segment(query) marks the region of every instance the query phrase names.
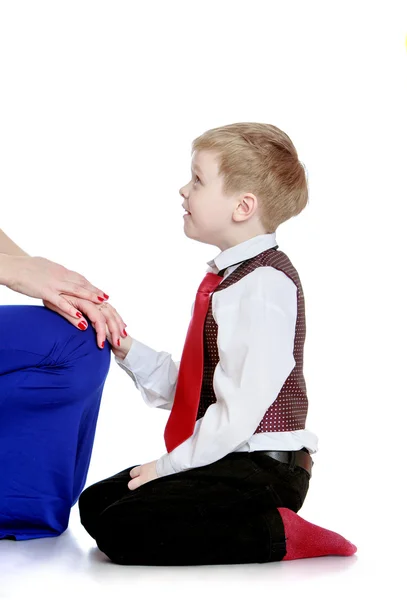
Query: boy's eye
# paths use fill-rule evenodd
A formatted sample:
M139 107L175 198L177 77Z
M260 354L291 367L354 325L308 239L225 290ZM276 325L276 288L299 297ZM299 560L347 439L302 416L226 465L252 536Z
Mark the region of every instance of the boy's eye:
M195 177L195 181L198 180L200 181L199 177L196 175Z

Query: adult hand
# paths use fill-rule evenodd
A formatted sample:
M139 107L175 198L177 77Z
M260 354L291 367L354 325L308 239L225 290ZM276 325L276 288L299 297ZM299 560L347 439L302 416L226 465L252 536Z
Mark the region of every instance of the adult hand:
M147 482L158 478L156 467L157 460L141 465L136 466L130 471L130 475L131 479L128 484L128 487L131 491L136 489Z
M80 329L84 330L89 326L83 315L86 315L97 333L97 345L103 349L108 332L110 336L109 341L115 349L120 348L120 338L126 338L127 334L125 330L126 325L119 314L109 303L105 302L101 305L97 305L90 301L72 296L64 295L64 301L68 303L74 309L75 317L68 316L66 310L62 310L57 306L45 300L42 301L45 307L56 312ZM81 311L79 314L78 309Z
M67 315L75 318L77 310L62 294L66 294L89 301L99 305L110 297L93 285L84 277L75 271L71 271L59 264L42 257L22 256L9 256L10 273L6 286L15 291L31 297L39 298L51 304Z

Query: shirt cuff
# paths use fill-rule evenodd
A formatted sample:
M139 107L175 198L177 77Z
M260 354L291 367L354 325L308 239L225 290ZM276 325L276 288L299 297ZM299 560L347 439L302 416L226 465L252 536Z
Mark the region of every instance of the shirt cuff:
M135 374L140 378L150 375L151 365L156 363L157 352L148 346L133 338L131 347L126 356L123 360L115 356L116 362L120 365L122 365Z
M156 463L156 467L157 475L160 477L177 473L178 471L173 467L170 456L168 453L162 456L158 459Z

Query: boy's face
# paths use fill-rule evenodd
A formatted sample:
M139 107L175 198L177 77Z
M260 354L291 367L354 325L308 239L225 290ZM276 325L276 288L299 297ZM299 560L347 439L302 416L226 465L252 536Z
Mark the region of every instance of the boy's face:
M187 236L202 242L217 246L222 250L228 247L233 213L239 202L236 196L231 197L223 195L223 178L219 176L215 153L210 151L200 151L193 154L191 162L191 180L179 190L183 200L183 207L192 214L184 215L184 231Z

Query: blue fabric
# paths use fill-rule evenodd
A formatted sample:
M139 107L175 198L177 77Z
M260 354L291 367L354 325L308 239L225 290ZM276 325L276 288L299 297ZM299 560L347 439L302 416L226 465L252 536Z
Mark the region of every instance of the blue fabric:
M107 340L104 349L97 348L95 329L89 324L87 331L80 331L58 314L42 306L2 305L0 309L0 539L8 538L20 540L61 535L68 525L70 511L84 487L88 471L103 388L110 367L111 349Z

